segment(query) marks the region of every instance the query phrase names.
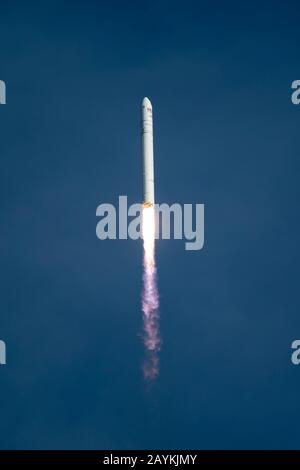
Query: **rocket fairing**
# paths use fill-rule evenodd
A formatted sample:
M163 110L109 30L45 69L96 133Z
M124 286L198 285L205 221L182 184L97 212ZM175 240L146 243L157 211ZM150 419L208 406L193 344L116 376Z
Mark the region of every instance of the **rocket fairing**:
M152 106L150 101L146 96L142 103L142 150L143 172L143 205L146 207L150 207L154 205L154 172L153 149L153 127Z

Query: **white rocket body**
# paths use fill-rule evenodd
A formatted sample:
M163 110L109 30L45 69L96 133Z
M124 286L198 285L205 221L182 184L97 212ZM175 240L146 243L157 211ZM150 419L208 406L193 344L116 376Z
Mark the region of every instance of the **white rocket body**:
M143 172L143 204L146 206L150 206L154 205L154 171L153 148L153 126L152 107L151 103L149 99L145 97L142 103L142 150Z

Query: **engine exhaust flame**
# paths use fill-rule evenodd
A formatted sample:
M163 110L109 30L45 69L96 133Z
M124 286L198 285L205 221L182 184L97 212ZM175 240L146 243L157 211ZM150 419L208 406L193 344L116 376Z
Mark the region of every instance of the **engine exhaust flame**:
M146 352L146 356L143 368L145 379L152 381L156 378L159 372L159 352L161 343L159 329L159 298L157 284L157 277L155 259L155 215L153 205L143 205L142 224L143 246L143 284L142 305L144 333L144 343Z

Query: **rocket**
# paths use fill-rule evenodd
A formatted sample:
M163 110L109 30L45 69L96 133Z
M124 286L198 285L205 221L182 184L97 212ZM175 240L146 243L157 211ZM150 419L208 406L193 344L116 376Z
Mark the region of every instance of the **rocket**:
M152 106L150 101L146 96L142 102L142 152L143 174L143 203L144 207L150 207L154 205L154 171L153 148L153 127Z

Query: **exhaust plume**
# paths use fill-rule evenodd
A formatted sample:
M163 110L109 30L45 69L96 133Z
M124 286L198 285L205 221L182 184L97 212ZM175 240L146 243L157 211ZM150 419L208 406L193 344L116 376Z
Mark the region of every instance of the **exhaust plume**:
M142 300L143 322L144 335L145 357L143 368L145 379L152 381L156 378L159 372L159 353L161 342L159 328L159 298L157 284L157 274L155 260L155 214L153 205L143 205L142 222L143 248L143 287Z

